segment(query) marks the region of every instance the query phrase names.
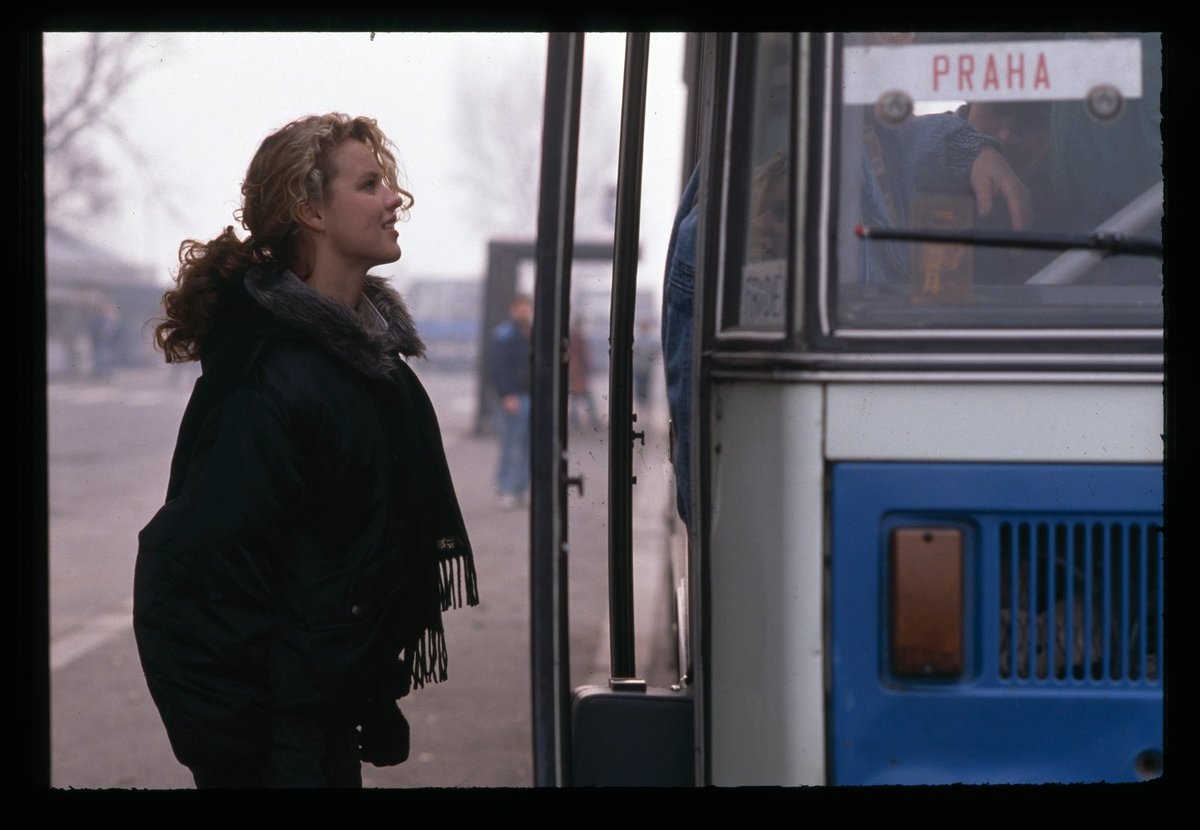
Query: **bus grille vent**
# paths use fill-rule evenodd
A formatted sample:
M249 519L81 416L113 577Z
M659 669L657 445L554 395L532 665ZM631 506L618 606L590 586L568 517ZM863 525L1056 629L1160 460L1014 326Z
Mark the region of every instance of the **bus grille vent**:
M1028 522L1010 520L999 524L999 677L1015 682L1046 683L1158 684L1162 668L1162 526L1148 522L1090 521Z

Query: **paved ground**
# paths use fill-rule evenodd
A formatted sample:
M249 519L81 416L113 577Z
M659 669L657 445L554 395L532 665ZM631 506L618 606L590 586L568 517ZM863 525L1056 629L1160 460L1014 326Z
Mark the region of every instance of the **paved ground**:
M122 371L108 384L79 381L53 382L48 389L50 516L51 747L52 785L61 788L190 788L190 774L174 760L142 677L130 626L130 597L137 532L161 503L175 431L191 384L190 373L154 368ZM411 761L396 768L365 768L364 782L371 787L528 786L532 783L528 644L529 640L528 513L500 508L492 494L495 441L471 435L475 389L472 375L419 367L443 422L449 460L476 550L482 597L482 606L447 615L451 681L416 692L403 705L414 731ZM586 477L585 496L572 495L570 576L572 684L603 682L607 677L606 432L583 428L572 434L570 468ZM650 411L638 419L647 432L647 446L636 451L635 530L639 670L656 684L674 681L663 527L668 485L664 431Z

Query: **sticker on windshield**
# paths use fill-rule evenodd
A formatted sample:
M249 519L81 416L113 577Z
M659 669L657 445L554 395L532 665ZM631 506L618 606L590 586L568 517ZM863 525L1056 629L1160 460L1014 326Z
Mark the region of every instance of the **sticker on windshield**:
M739 324L742 328L776 330L784 326L787 259L778 258L746 264L742 270L742 286L739 310Z

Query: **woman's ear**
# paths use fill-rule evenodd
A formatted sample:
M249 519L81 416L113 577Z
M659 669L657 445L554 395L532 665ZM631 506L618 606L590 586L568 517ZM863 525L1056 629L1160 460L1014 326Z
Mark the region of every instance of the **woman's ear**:
M319 233L324 230L324 221L323 214L319 205L309 201L302 201L297 208L297 219L309 230Z

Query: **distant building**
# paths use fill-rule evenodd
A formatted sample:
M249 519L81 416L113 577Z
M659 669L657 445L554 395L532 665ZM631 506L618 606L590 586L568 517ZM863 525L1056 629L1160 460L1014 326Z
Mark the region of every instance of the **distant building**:
M109 250L89 242L61 229L48 226L46 230L46 357L48 378L101 375L116 366L143 365L156 360L151 344L151 319L161 314L161 298L165 289L149 266L128 262Z

